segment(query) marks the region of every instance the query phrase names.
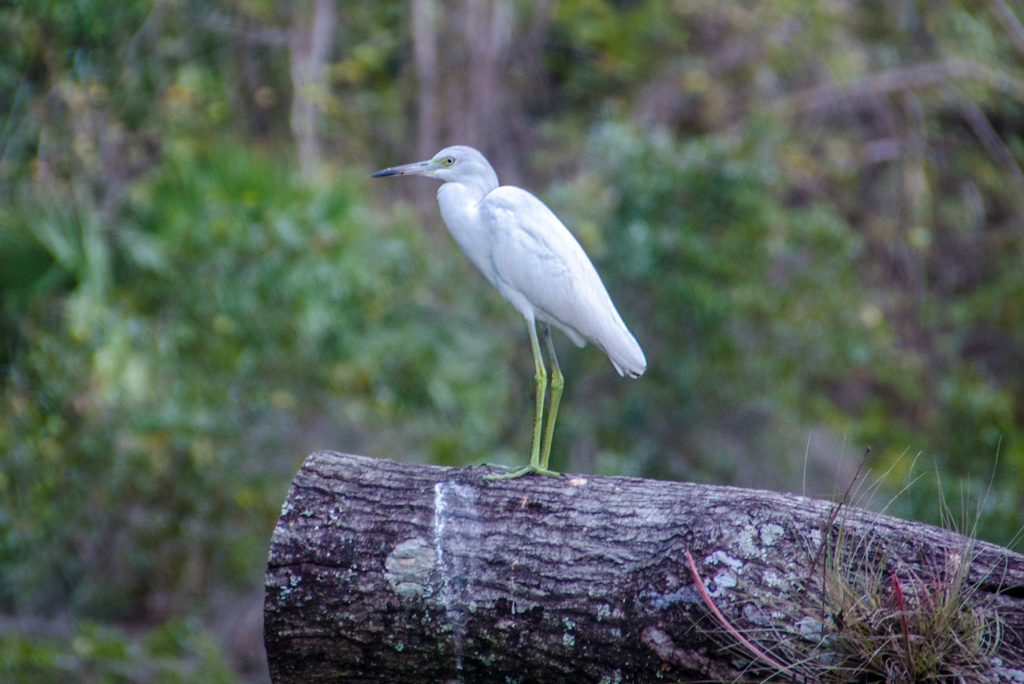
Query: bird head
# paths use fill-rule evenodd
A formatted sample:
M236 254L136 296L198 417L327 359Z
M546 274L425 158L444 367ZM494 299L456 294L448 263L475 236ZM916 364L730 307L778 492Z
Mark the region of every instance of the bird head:
M372 177L419 175L430 177L446 182L464 183L468 185L484 185L491 189L498 186L496 174L487 159L477 150L469 146L457 145L444 148L436 154L431 159L387 168L373 173Z

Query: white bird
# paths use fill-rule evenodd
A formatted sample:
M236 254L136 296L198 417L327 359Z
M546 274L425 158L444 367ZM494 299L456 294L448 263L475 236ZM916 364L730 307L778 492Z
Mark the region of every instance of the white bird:
M579 347L589 341L604 351L619 374L635 378L643 374L647 363L642 349L621 318L595 268L574 236L547 206L533 194L514 186L499 186L497 175L487 159L473 147L458 145L442 149L432 159L384 169L373 173L373 177L420 175L444 181L437 194L441 214L450 233L463 252L508 302L526 319L536 370L537 393L530 465L496 478L512 478L532 473L558 475L548 468L554 426L564 383L550 335L548 323L560 329ZM541 442L547 375L536 331L539 324L551 359L551 403L545 431Z

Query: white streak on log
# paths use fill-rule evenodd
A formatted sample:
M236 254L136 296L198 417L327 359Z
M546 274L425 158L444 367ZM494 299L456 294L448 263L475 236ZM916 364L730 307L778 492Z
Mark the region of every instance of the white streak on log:
M433 526L436 561L440 572L441 601L451 629L457 671L463 671L464 645L467 606L466 597L472 595L471 580L475 576L476 562L472 557L468 569L461 554L447 552L448 548L457 548L459 544L480 537L479 518L475 503L476 489L446 480L434 484L434 511ZM452 537L463 541L449 544Z

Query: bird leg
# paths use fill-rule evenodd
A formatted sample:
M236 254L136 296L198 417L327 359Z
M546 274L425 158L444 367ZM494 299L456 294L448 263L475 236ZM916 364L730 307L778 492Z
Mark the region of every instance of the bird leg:
M550 384L551 390L551 401L547 417L547 422L541 455L540 466L544 470L548 468L555 424L559 408L564 383L564 379L562 375L548 324L542 323L541 328L550 358L552 367Z
M542 426L547 382L547 375L543 357L538 340L535 323L530 320L529 325L530 340L535 363L536 396L535 403L535 415L530 466L535 468L540 466L540 455Z
M541 460L541 446L542 428L544 408L547 385L547 375L534 320L529 320L528 324L531 346L535 363L536 395L535 414L530 464L505 474L485 476L487 480L506 479L512 479L533 473L554 476L560 476L560 474L547 468L547 458L550 445L548 441L543 464ZM561 384L561 374L559 370L557 376ZM559 386L559 395L562 390Z

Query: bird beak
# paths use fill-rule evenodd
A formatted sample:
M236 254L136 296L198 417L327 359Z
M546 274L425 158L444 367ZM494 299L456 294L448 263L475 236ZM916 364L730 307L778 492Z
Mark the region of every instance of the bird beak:
M438 167L432 159L408 164L392 167L377 171L371 174L371 177L403 176L406 175L428 175Z

